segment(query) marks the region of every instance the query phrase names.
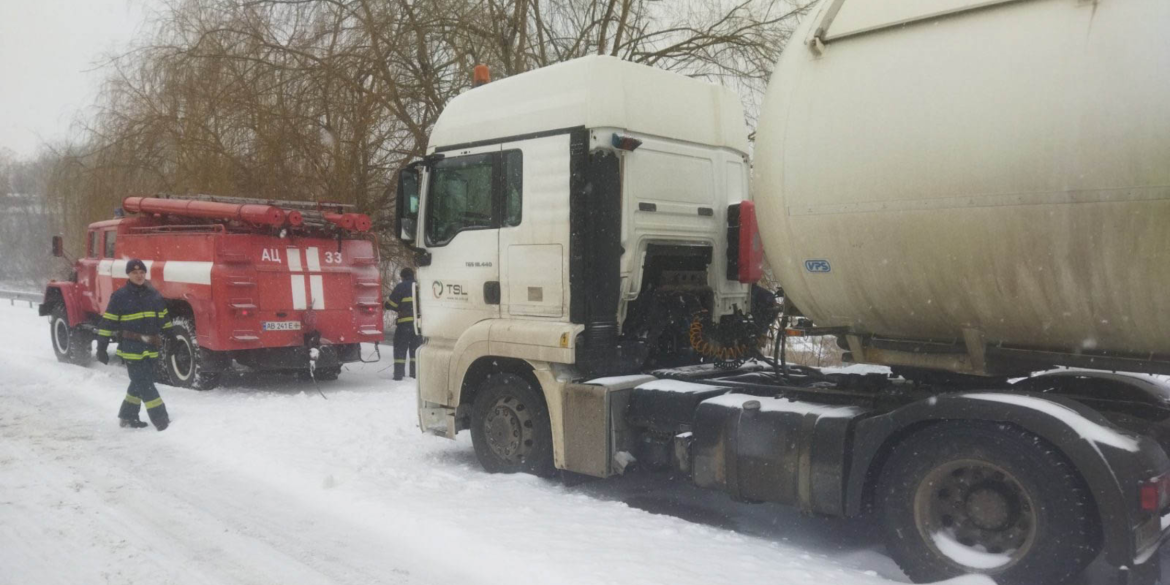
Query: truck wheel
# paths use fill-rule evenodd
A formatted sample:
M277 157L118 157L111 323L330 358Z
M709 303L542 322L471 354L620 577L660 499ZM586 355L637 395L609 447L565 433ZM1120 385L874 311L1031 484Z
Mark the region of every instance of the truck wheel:
M1062 583L1079 574L1098 553L1101 540L1094 505L1083 480L1056 449L1039 438L1008 425L974 422L933 426L898 445L882 472L875 499L884 524L888 552L914 582L934 582L973 572L991 575L999 585L1033 585L1037 583Z
M59 304L54 307L50 315L50 325L53 348L58 361L80 365L86 365L91 361L92 357L91 351L92 339L91 335L77 327L70 327L66 308Z
M211 390L219 384L220 372L205 371L205 361L197 342L193 321L185 316L172 319L172 332L174 339L165 344L160 354L160 366L164 383L176 386L202 390Z
M490 375L480 389L472 407L471 418L471 435L477 458L486 471L493 473L511 473L524 472L546 477L554 474L550 421L547 407L543 398L531 384L521 376L508 373Z

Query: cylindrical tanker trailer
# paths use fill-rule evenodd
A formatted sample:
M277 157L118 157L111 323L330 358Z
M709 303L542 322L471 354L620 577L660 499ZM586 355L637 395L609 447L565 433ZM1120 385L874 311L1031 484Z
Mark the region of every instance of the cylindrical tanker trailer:
M1092 1L1062 0L920 0L914 1L824 0L810 13L776 66L759 122L752 183L766 254L792 305L819 326L848 330L847 345L856 361L984 374L1024 373L1055 364L1166 373L1170 366L1170 156L1170 3L1163 0Z

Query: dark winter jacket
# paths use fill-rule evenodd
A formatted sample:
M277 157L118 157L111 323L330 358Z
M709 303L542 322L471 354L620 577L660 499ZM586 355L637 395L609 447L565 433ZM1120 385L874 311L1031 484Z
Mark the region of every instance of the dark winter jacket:
M113 293L100 323L98 332L100 345L104 346L112 339L118 339L118 349L116 354L126 360L139 360L158 357L158 347L135 337L140 335L151 336L159 336L172 326L165 303L161 294L147 283L140 286L128 281L125 286Z
M405 280L396 285L385 304L386 309L397 311L398 317L396 323L403 323L413 322L415 316L413 290L414 279Z

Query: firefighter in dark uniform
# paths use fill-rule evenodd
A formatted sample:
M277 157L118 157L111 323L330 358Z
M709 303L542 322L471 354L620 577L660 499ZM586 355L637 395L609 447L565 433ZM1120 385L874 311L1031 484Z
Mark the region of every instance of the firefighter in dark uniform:
M117 339L118 347L116 353L126 364L130 379L130 384L119 413L120 426L127 428L141 428L149 426L139 418L140 407L144 402L150 420L159 431L165 430L169 424L167 410L154 383L156 363L164 335L169 337L171 324L165 302L160 293L146 282L146 265L140 259L131 259L125 267L130 282L112 294L100 324L97 357L104 364L110 363L107 348L111 340Z
M400 275L403 280L394 288L385 304L386 310L393 310L397 312L396 327L393 346L394 364L393 380L402 380L408 363L410 378L416 378L416 368L415 353L418 343L414 328L415 310L415 304L413 294L414 272L410 267L401 269Z

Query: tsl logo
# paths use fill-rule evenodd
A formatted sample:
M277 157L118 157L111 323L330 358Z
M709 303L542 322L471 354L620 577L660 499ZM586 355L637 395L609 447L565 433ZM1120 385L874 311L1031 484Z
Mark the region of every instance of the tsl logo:
M441 298L445 295L450 298L463 298L469 295L463 288L462 284L445 284L440 281L434 281L432 285L432 291L436 299Z

